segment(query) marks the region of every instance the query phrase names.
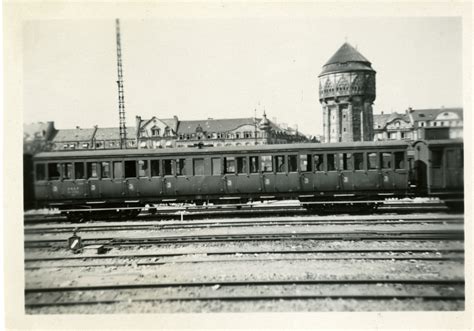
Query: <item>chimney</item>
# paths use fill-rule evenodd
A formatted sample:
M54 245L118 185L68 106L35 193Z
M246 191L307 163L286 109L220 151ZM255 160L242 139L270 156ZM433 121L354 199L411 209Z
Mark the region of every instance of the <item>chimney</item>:
M93 128L94 130L92 134L91 133L90 144L91 148L95 149L94 143L95 141L95 136L98 129L98 125L94 125Z
M136 118L136 128L137 132L140 130L141 118L142 117L137 115Z

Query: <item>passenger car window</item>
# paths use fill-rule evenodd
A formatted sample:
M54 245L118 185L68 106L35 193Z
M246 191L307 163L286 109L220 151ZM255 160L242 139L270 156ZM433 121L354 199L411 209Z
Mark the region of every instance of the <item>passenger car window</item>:
M76 180L79 179L85 179L84 163L82 162L78 162L74 163L74 175Z
M46 169L45 164L36 164L36 172L35 170L36 176L36 180L38 181L47 179L46 178Z
M101 162L101 178L111 178L110 167L110 162Z
M405 169L405 152L396 152L394 153L395 163L395 169Z
M98 178L98 167L97 162L88 162L87 165L87 174L88 178Z
M219 158L212 158L212 175L221 175L221 159Z
M60 177L60 165L57 163L49 163L48 166L48 179L51 180L58 180Z
M297 166L297 155L289 155L288 158L288 164L289 172L296 172L298 171Z
M367 153L367 166L369 170L377 169L377 153L373 152L369 153Z
M133 178L137 176L136 165L136 161L124 161L124 166L125 178Z
M390 169L391 167L391 153L386 152L382 152L381 154L380 152L380 156L381 168L384 169Z
M250 173L258 173L259 171L259 169L258 156L250 156L249 159L250 169Z
M340 168L338 169L349 171L353 170L353 163L352 154L350 153L340 153L339 156Z
M160 164L159 160L152 160L150 161L151 165L150 164L151 175L152 177L156 177L160 176Z
M277 155L279 156L275 156L275 162L276 172L286 172L285 156L281 155Z
M335 154L327 154L327 161L328 171L335 171L337 168L336 159Z
M163 161L164 175L173 175L173 173L172 160L165 160Z
M72 179L72 163L63 163L62 165L63 175L63 179Z
M353 157L354 167L355 170L362 170L364 169L363 160L363 153L353 153Z
M224 166L225 172L226 174L235 173L235 157L224 157Z
M305 155L301 155L299 156L300 160L300 169L303 173L304 172L312 171L311 165L312 165L311 159L311 155L309 154Z
M113 164L113 174L114 178L119 179L123 178L123 171L122 162L120 161L114 161Z
M314 155L314 160L315 170L318 171L324 171L324 155L322 154L318 154Z
M261 167L263 172L271 172L273 171L272 160L272 156L268 155L264 155L262 156L261 157Z
M203 176L204 174L204 159L193 159L193 162L194 176Z
M176 175L185 175L185 159L177 159L176 162Z
M236 158L237 164L237 173L241 174L243 173L247 173L247 161L246 157L238 157Z
M141 177L148 177L148 161L146 160L139 160L137 161L138 169L138 176Z

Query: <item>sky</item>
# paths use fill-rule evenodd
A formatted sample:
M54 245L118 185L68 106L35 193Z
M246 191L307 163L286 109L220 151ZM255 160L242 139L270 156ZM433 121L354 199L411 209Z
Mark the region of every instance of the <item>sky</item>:
M391 18L377 17L357 18L271 17L266 19L234 17L230 18L188 18L122 19L121 24L126 118L127 126L135 126L135 116L169 118L175 115L182 120L253 117L255 109L259 118L265 110L269 119L295 126L303 133L314 135L322 134L322 112L318 97L318 78L323 66L345 41L356 47L371 63L376 72L376 99L373 106L375 113L403 112L408 108L462 107L462 20L455 17L435 17ZM36 20L25 23L23 31L23 123L54 121L57 129L119 126L116 58L115 20L97 20Z

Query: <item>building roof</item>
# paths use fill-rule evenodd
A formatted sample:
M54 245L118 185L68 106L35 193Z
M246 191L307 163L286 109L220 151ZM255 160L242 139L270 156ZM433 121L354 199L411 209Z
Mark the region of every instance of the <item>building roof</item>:
M410 114L412 117L414 122L421 121L427 121L434 120L440 113L445 112L453 112L457 114L462 120L463 116L463 108L437 108L433 109L429 108L431 109L412 109L410 110Z
M120 140L120 131L118 127L114 127L110 128L98 128L96 133L94 137L97 140ZM127 133L126 131L127 137L127 139L132 139L136 138L136 128L134 127L127 127Z
M52 141L54 142L73 141L87 141L91 140L96 129L97 128L89 128L85 129L79 128L75 128L77 129L64 129L58 130L58 131Z
M406 121L406 122L410 122L410 120L409 116L405 114L401 114L394 112L395 113L385 114L374 114L373 117L373 121L374 129L381 129L383 128L389 123L396 119L400 119Z
M371 62L366 59L359 51L349 44L346 41L326 63L323 67L322 75L331 72L354 71L360 70L369 71L374 71L371 66Z
M204 132L226 132L234 130L244 125L255 125L255 118L237 118L235 119L215 119L199 120L183 121L179 121L178 130L178 134L188 134L195 133L198 126L200 126ZM261 121L258 118L257 121Z
M370 64L370 60L369 62L359 51L349 44L350 43L345 42L336 52L326 63L325 65L334 64L334 63L357 62L364 62Z

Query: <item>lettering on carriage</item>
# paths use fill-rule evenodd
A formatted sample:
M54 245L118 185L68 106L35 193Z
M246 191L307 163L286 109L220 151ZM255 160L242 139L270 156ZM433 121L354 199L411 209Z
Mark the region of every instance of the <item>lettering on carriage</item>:
M307 184L309 184L309 179L305 177L304 179L304 183Z
M346 183L348 182L348 177L344 177L343 182Z
M72 194L78 194L79 192L79 187L75 186L71 186L67 187L67 193Z
M134 185L131 183L128 184L128 189L130 190L134 190Z
M384 176L384 182L388 182L389 181L389 177L388 176Z
M53 186L52 188L53 192L58 192L58 190L57 186Z
M266 178L265 181L265 185L270 185L270 179Z
M90 188L91 188L91 191L95 191L96 189L96 187L93 183Z
M166 186L168 189L172 187L172 186L171 182L167 182L166 185Z
M232 186L232 181L231 180L227 180L227 186Z

